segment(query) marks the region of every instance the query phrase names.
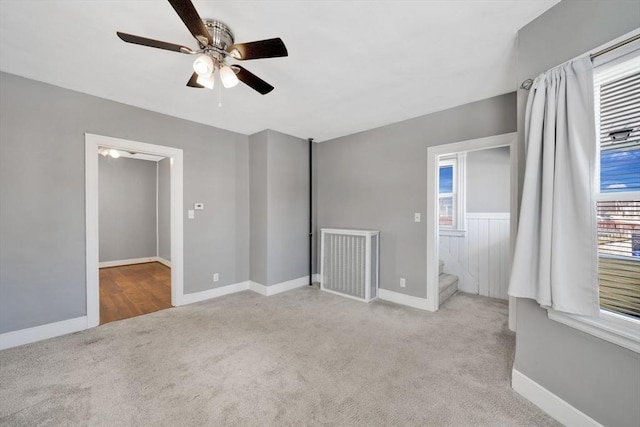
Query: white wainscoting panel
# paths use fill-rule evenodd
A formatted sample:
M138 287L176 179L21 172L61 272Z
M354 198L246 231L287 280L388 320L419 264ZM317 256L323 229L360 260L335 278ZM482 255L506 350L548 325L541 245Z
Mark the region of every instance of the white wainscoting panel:
M510 250L509 243L510 222L508 213L466 213L466 220L467 226L465 235L453 235L449 233L441 233L439 237L439 257L444 263L444 272L455 275L459 277L458 289L463 292L504 299L508 298L507 294L510 271Z

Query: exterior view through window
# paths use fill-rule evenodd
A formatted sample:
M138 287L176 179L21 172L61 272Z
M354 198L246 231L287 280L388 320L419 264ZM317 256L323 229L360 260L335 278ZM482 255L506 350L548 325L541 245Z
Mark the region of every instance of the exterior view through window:
M606 64L596 69L595 78L595 102L599 141L596 195L597 212L598 256L600 303L602 309L640 319L640 56L637 50L631 58L625 57L613 64Z
M439 226L451 228L455 226L454 221L455 198L454 189L454 164L451 162L447 162L444 165L442 161L439 170Z

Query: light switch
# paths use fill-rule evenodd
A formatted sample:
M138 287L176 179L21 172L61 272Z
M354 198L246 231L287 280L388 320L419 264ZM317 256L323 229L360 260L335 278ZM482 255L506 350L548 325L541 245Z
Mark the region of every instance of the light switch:
M195 217L195 211L193 210L188 210L188 219L194 219Z
M203 210L204 208L204 204L202 203L195 203L194 205L194 209L197 210Z
M419 213L415 213L414 216L414 220L417 224L418 223L421 221L421 214Z

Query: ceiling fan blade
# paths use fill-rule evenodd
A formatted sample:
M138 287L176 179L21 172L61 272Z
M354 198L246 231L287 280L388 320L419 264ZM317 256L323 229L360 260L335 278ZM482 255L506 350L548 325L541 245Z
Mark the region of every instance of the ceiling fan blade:
M196 88L204 88L204 86L197 83L198 75L198 74L194 72L187 83L186 86Z
M204 46L212 44L213 40L203 21L190 0L169 0L169 2L193 36Z
M264 95L272 91L275 88L269 84L244 68L235 64L230 67L236 72L237 78L244 83L258 92Z
M191 48L179 45L161 41L142 37L130 34L119 32L117 32L118 37L125 42L135 44L152 47L160 49L178 52L182 53L191 54L196 53Z
M227 50L232 57L239 60L245 60L289 56L286 47L280 38L273 38L264 40L246 43L241 43L230 46Z

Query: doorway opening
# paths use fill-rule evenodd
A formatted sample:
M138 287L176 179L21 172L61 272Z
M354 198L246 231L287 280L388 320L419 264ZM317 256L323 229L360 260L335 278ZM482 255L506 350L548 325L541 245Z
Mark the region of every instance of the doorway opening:
M168 147L90 134L85 134L86 200L86 239L87 315L88 327L94 327L112 320L129 317L169 306L181 305L183 294L183 220L182 216L183 194L183 169L182 150ZM125 157L130 162L134 156L136 162L149 160L158 162L152 167L156 171L155 180L156 193L152 194L153 206L147 203L147 208L155 210L157 216L151 225L139 219L125 226L122 215L110 215L109 209L116 205L100 204L99 193L104 189L99 176L102 171L99 167L100 158L107 159L113 153ZM113 199L124 198L124 206L120 208L126 215L133 215L131 205L140 202L139 197L124 196L124 186L135 187L132 180L112 183L111 194L102 196ZM143 228L155 228L155 242L142 242L138 237L127 241L127 234L108 232L126 227ZM101 321L101 312L110 309L101 304L101 278L105 284L105 298L103 303L112 304L117 300L118 306ZM161 162L165 162L166 173L164 178L165 198L160 197L159 185ZM150 292L142 297L136 293L153 290L162 293L163 286L170 288L170 292L159 299ZM130 251L132 246L146 246L146 256L131 255L141 252ZM145 274L159 285L153 287L144 281ZM100 229L105 242L100 240ZM115 176L123 172L115 170ZM124 166L123 161L116 169ZM158 208L164 203L164 210Z
M98 148L99 225L99 262L100 324L146 314L171 307L170 194L170 160L165 157L104 147Z
M516 146L516 133L501 135L432 147L428 148L428 209L429 217L427 229L427 301L430 310L436 311L442 302L458 290L469 293L504 299L509 299L509 327L515 329L515 302L507 297L508 280L516 228L517 191Z

